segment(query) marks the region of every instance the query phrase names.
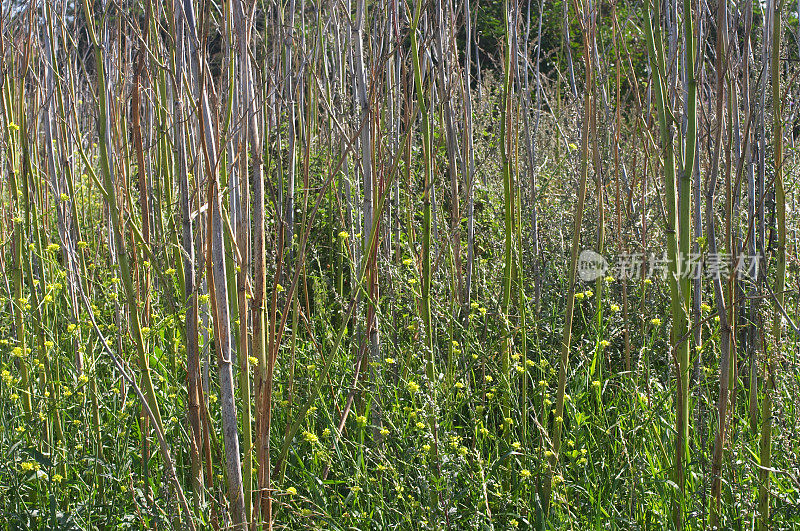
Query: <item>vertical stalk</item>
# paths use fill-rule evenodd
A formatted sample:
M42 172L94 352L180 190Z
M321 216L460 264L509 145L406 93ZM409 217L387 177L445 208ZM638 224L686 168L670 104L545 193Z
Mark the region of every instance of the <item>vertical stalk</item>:
M719 394L717 404L718 420L712 458L712 505L710 515L710 525L712 529L717 528L720 522L720 502L722 483L722 461L724 449L728 406L729 399L731 356L730 348L731 326L721 278L718 274L713 279L716 303L720 326ZM710 256L719 255L716 238L714 199L719 172L719 166L725 123L725 80L728 67L727 55L728 35L727 6L725 0L719 0L717 7L717 21L718 35L716 47L717 100L716 105L716 126L714 152L708 187L706 193L706 231Z
M470 11L471 0L465 0L464 5L465 35L464 72L464 112L465 116L464 127L464 148L465 154L463 158L465 163L464 172L467 190L467 260L463 301L463 307L464 319L468 318L474 271L474 243L475 237L474 216L474 184L475 164L473 146L473 128L471 78L472 25Z
M430 129L430 119L425 100L420 63L420 50L417 36L423 0L416 0L412 22L410 29L411 53L415 90L422 123L422 149L424 161L423 198L422 270L421 276L422 292L422 306L421 310L425 336L426 374L430 391L429 403L435 403L435 375L436 377L433 326L431 315L431 285L432 281L431 260L431 205L433 145ZM438 466L437 420L435 414L430 414L429 417L434 438L433 455ZM435 514L438 510L438 497L432 488L430 495L431 511Z
M243 484L233 377L228 289L226 275L226 263L219 178L219 155L217 151L215 130L208 98L208 86L211 82L205 66L201 71L200 43L196 27L193 3L189 0L184 0L181 6L190 38L190 56L193 61L192 67L195 74L195 96L198 101L199 129L208 186L208 245L206 265L211 285L210 293L213 311L220 386L220 396L230 512L234 525L242 531L249 527L245 514Z
M378 325L375 304L378 299L377 272L377 254L368 247L374 224L379 224L379 220L375 219L374 206L376 192L373 168L372 117L368 92L363 43L366 14L365 0L358 0L355 15L353 49L355 92L361 114L361 120L365 122L360 134L361 164L364 198L362 208L362 250L367 259L368 273L366 277L367 283L365 289L368 294L366 309L366 319L365 348L369 348L369 359L374 370L378 365L380 358L380 346ZM376 395L376 416L373 426L376 436L380 430L380 401ZM371 380L375 382L376 372Z
M251 80L251 74L249 50L250 29L241 0L237 0L232 3L233 19L238 45L238 101L240 108L236 114L241 120L238 148L239 176L239 199L236 212L236 242L240 259L237 269L237 291L239 314L239 344L238 356L240 364L240 395L242 402L242 432L244 451L243 489L244 489L245 520L250 521L253 515L252 502L253 466L252 419L250 381L249 340L249 316L250 294L248 290L250 283L249 275L251 258L250 241L251 232L250 197L250 187L248 157L249 153L248 144L251 138L250 127L255 125L255 106Z
M758 531L766 531L770 526L770 486L772 459L772 422L773 396L775 385L776 360L780 355L782 323L783 319L781 311L785 298L784 294L786 270L786 210L783 171L783 149L782 102L780 90L781 12L779 0L770 1L772 13L772 28L771 35L772 51L770 69L773 121L773 146L776 220L777 226L777 261L774 294L773 341L772 348L767 351L767 370L762 407L762 427L760 443L760 451L758 521Z
M515 203L513 199L512 149L511 129L507 123L512 114L512 66L511 62L512 50L512 34L517 26L511 19L508 0L504 0L503 6L505 19L503 99L500 114L500 160L504 190L504 228L505 232L502 300L501 304L504 336L501 357L501 367L505 388L502 408L504 436L507 442L511 443L510 390L510 352L512 342L510 320L513 251L512 247Z
M667 100L665 56L660 25L657 33L653 29L653 17L651 4L645 24L648 50L652 71L652 82L658 114L665 180L665 231L667 239L667 252L669 263L669 279L672 323L671 340L676 377L676 441L673 476L677 491L673 504L673 524L680 530L683 526L684 498L687 456L688 452L688 342L686 334L688 328L689 278L681 274L682 259L689 253L689 239L682 240L680 235L689 233L689 195L685 171L681 178L687 192L680 195L680 211L678 205L679 196L673 143L674 119ZM659 5L657 1L655 19L660 24Z
M97 37L93 21L95 20L92 8L89 5L88 0L83 0L83 9L91 42L94 49L97 75L98 117L98 137L99 159L101 174L103 180L101 192L106 200L113 231L115 255L118 261L128 305L130 309L130 325L134 343L139 359L139 364L142 371L144 393L159 429L163 432L163 425L157 399L153 385L149 365L149 357L147 353L141 328L139 307L137 294L134 288L130 262L127 253L122 230L122 218L118 208L118 199L112 171L113 166L112 162L111 131L109 120L110 103L109 98L109 89L106 78L104 51Z
M591 56L591 43L587 24L587 10L580 7L579 0L575 0L574 5L582 33L585 80L583 119L581 137L580 182L578 193L578 202L575 210L573 232L570 253L570 263L564 325L560 351L560 361L558 375L558 386L555 407L555 416L551 433L552 449L549 454L549 466L543 489L543 506L546 514L549 513L555 470L559 462L564 409L564 399L572 336L578 258L589 168L589 142L590 120L594 103L591 88L593 84L593 62Z
M181 239L184 281L184 296L186 307L185 326L188 412L188 418L190 430L190 451L192 484L195 510L200 507L204 498L201 449L203 445L200 406L204 403L200 372L198 323L199 310L197 288L194 232L191 214L189 174L186 140L184 101L184 81L176 74L173 89L173 119L177 165L182 233ZM177 74L183 70L185 63L185 21L182 9L175 9L175 27L174 69Z

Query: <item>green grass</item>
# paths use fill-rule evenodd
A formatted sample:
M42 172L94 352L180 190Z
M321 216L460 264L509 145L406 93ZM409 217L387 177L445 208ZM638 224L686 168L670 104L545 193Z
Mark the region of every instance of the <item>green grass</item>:
M263 135L263 152L256 158L235 99L238 51L214 40L234 37L225 9L198 10L196 25L210 40L198 55L212 64L202 96L211 100L213 142L204 141L187 51L179 77L171 53L194 40L173 41L171 6L152 11L142 95L143 169L131 143L129 99L135 53L116 65L119 34L138 44L144 14L126 18L110 6L105 30L96 18L96 49L82 25L75 41L48 8L41 21L65 58L48 71L47 47L22 30L2 26L3 79L0 133L0 529L183 529L191 518L198 529L231 528L223 411L210 271L209 175L220 177L222 238L233 350L250 337L252 358L231 360L240 445L252 431L253 447L241 447L242 463L252 459L252 482L243 474L255 528L267 529L258 492L265 467L258 447L268 409L274 529L620 529L673 529L676 499L685 529L707 529L712 510L712 452L718 424L720 330L712 282L703 280L701 315L679 315L681 330L698 319L703 344L690 343L688 367L701 355L699 379L689 385L685 495L675 481L676 437L675 313L683 304L666 278L577 280L571 302L570 263L597 240L596 219L604 220L604 255L612 261L625 251L661 255L667 242L662 203L679 199L666 191L656 128L633 102L644 98L646 77L626 70L618 140L627 172L619 203L608 186L600 195L589 155L596 145L607 174L614 133L578 138L586 87L574 101L565 79L544 81L543 92L558 110L545 106L537 134L536 203L529 195L520 102L511 54L486 62L474 99L475 257L470 306L462 301L468 219L456 223L462 237L450 234L451 192L439 82L422 60L433 41L423 4L408 5L411 28L399 24L403 83L397 139L388 125L387 80L370 73L367 121L353 102L344 31L351 13L325 5L321 21L298 11L294 42L285 40L271 14L257 11L251 43L254 87ZM772 529L800 529L800 436L798 335L782 322L763 284L757 327L776 322L780 333L764 331L764 349L755 351L742 310L731 355L738 365L722 463L719 523L723 529L753 529L759 507L761 418L751 427L750 410L762 411L766 367L773 367L770 506ZM264 227L253 221L249 232L264 231L265 277L256 278L255 255L237 272L242 200L233 184L258 173L265 175ZM797 146L787 131L784 159L786 253L784 306L793 323L800 319L796 233ZM186 266L195 267L202 386L200 446L193 456L187 367ZM363 234L359 130L372 126L376 228ZM384 65L372 39L390 15L370 6L365 35L366 70L374 74ZM163 450L135 386L156 406L181 490L169 478ZM298 75L295 101L272 105L271 95L284 93L281 58L288 48ZM289 167L296 167L294 242L282 242ZM729 215L721 181L718 193L720 235L727 221L744 234L750 221L742 211ZM248 307L256 282L266 285L263 339L251 337L260 308ZM371 359L366 319L373 305L380 333L380 357ZM784 267L767 241L764 273L771 288ZM532 207L537 209L541 252L535 272L529 239ZM184 205L192 218L193 259L182 249ZM573 234L581 177L587 182L583 225ZM570 347L562 354L566 303L574 304ZM601 30L596 84L611 62ZM268 372L264 365L275 355L271 402L261 402ZM289 103L298 121L295 150L289 154ZM205 168L207 145L220 145L217 168ZM363 241L376 243L373 278L362 248ZM142 201L149 205L150 244L142 234ZM137 386L125 381L110 354L120 357ZM760 372L759 387L750 394L750 358ZM602 130L604 106L598 87L591 87ZM632 39L626 55L644 57L644 42ZM64 88L43 99L51 72ZM345 72L345 80L326 78L326 61ZM700 132L702 166L709 162L710 141ZM539 306L533 301L536 270L543 289ZM716 96L699 93L701 108L712 108ZM746 189L730 187L744 211ZM561 418L559 371L566 358ZM630 337L630 371L626 370L624 333ZM179 490L185 493L192 515L180 509ZM179 145L186 147L186 174L182 175ZM453 102L458 130L463 104ZM107 109L98 94L109 83ZM177 82L185 100L173 106ZM766 211L767 239L776 227ZM43 141L48 123L54 141ZM231 294L244 283L244 298Z

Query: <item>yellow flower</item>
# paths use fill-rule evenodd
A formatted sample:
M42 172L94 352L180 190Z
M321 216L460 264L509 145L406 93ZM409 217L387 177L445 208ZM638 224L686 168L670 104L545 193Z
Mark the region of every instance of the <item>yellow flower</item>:
M356 422L360 425L365 425L367 421L366 417L362 415L360 415L356 417Z
M657 318L653 318L652 320L651 318L651 324L655 326L659 326L661 323L661 319Z
M586 298L590 298L593 296L593 292L590 288L588 291L587 289L584 293L586 297Z
M59 483L63 480L63 476L59 475L61 474L56 474L52 476L52 478L53 482L58 483Z
M609 346L610 344L610 342L606 340L603 340L600 342L600 346L604 348Z
M395 364L396 360L394 358L388 357L384 359L385 363L391 365Z
M579 293L575 293L574 298L579 301L584 299L584 293L582 292L577 292Z
M407 389L408 389L410 393L414 394L418 392L420 389L419 385L415 382L414 381L410 381L407 385Z
M338 237L343 240L347 239L349 237L349 233L348 232L343 230L344 231L342 231L338 233Z
M523 469L520 471L520 475L523 479L527 479L531 477L531 472L527 469Z
M27 461L29 462L24 462L20 464L20 467L22 471L27 472L31 471L38 470L38 465L39 464L34 461Z
M166 275L171 276L175 275L176 274L176 270L173 268L168 268L165 272Z
M286 493L291 496L297 495L297 491L295 487L289 487L286 489Z
M416 425L416 426L418 429L422 429L426 426L421 422L417 422Z
M613 312L619 312L621 308L617 304L613 304L610 306L610 310Z
M454 384L457 389L462 389L464 388L464 384L463 383L459 381Z
M605 282L610 283L614 281L615 280L613 276L612 276L609 275L604 278Z
M304 430L303 435L304 439L308 442L313 444L317 442L318 442L318 437L314 434L310 432Z
M253 356L249 356L248 359L249 363L254 366L257 366L259 359Z
M578 149L577 145L573 143L569 143L568 146L570 150L574 150L573 151Z
M380 434L384 437L388 436L390 432L389 431L388 429L384 427L380 430Z
M423 445L422 448L424 452L430 452L431 448L431 446L427 443Z
M522 448L521 443L517 441L516 441L510 446L516 451L520 451Z

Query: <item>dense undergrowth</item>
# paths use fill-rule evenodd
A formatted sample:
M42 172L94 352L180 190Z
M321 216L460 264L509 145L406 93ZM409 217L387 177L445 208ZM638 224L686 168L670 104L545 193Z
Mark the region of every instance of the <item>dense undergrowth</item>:
M244 503L251 525L267 528L264 500L271 501L273 529L674 529L677 502L684 529L706 529L713 510L712 473L723 336L713 283L703 278L692 337L687 461L675 465L677 391L670 284L661 270L626 278L612 268L588 282L570 276L571 243L588 147L577 128L585 109L560 72L541 82L548 104L536 122L537 180L530 185L521 114L530 91L501 78L506 64L487 69L471 99L475 190L451 187L446 119L440 99L423 112L435 81L405 61L419 43L402 40L398 54L407 85L397 108L375 96L384 86L370 77L373 113L343 102L346 83L332 75L322 82L323 53L358 84L357 60L337 54L332 27L352 13L331 9L331 27L306 27L309 47L288 52L307 60L302 96L289 96L273 117L267 108L287 61L280 40L259 42L276 62L256 69L264 147L242 133L249 112L232 94L247 94L235 67L247 62L229 47L229 72L218 77L191 73L189 48L139 23L174 29L175 18L149 13L131 21L109 6L105 12L120 28L118 36L98 21L74 30L94 46L81 56L59 19L47 10L36 11L30 39L4 27L2 182L0 214L0 525L7 529L123 529L226 528L236 521L235 487L244 469ZM791 131L785 150L788 252L782 335L777 343L767 329L777 311L764 285L744 280L734 330L730 412L726 420L719 525L725 529L752 529L756 524L764 469L761 464L763 375L772 371L770 529L800 529L800 428L797 323L800 313L796 196L798 151ZM661 257L665 248L662 160L633 103L637 72L626 84L626 114L613 131L591 134L609 176L615 144L629 164L624 178L589 181L579 250L597 248L598 227L608 227L600 251L612 262L627 253ZM772 201L767 206L763 275L770 281L778 274ZM563 398L558 395L566 308L570 296L576 305ZM747 211L732 199L717 207L716 223L747 231ZM231 477L226 403L233 406L242 463L238 477ZM257 227L254 170L263 156L265 223ZM265 298L259 299L256 231L264 231ZM373 170L372 228L364 220L363 175ZM120 36L149 39L158 57L132 53ZM269 468L260 462L259 442L267 409L270 413ZM143 118L129 108L130 89L139 83L145 96ZM228 14L202 11L203 21L229 24L227 38L237 43ZM213 124L204 133L203 111L204 91L212 92ZM220 335L222 299L229 304L230 345ZM132 81L132 67L145 57L151 71L147 81ZM234 389L224 387L226 348L230 348ZM462 203L474 192L474 238ZM45 34L63 45L66 59L53 59ZM474 252L471 285L464 294L467 253ZM264 309L263 350L258 349L259 300ZM267 11L264 34L271 34L278 9ZM428 28L420 46L432 48L436 31ZM209 163L212 130L220 164ZM685 486L675 484L676 465L686 471ZM374 25L391 13L369 9ZM410 7L403 31L421 15ZM695 237L700 252L708 254L707 237ZM270 470L270 491L263 490L262 470ZM59 77L65 92L56 91L48 75ZM359 144L374 143L370 162ZM729 185L726 199L744 191ZM367 65L386 59L374 51ZM192 363L192 336L200 356ZM172 481L166 447L177 474Z

